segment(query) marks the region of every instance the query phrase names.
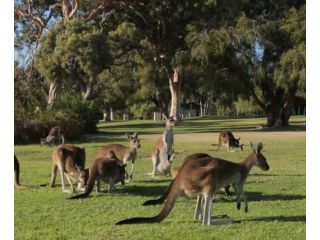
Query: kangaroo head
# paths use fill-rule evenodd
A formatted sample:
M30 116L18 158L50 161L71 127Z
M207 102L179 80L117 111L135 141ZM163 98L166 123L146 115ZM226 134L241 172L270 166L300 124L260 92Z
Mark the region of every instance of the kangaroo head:
M141 147L140 142L140 138L139 140L138 135L139 134L135 133L132 135L126 134L128 139L129 139L130 143L130 147L136 149L140 148Z
M81 187L83 187L87 185L87 182L89 178L89 168L84 169L80 170L79 179L80 184L81 182Z
M176 119L175 121L174 117L170 116L169 118L166 118L166 127L170 127L170 128L176 125Z
M165 120L166 128L170 128L176 125L176 121L174 117L173 116L167 117L167 116L166 114L162 114L163 119Z
M41 138L40 140L40 144L43 145L47 142L46 141L45 138Z
M254 164L260 168L264 171L265 171L269 170L269 166L266 159L262 153L261 152L263 146L261 142L256 146L252 146L254 145L250 142L250 148L251 148L254 160Z

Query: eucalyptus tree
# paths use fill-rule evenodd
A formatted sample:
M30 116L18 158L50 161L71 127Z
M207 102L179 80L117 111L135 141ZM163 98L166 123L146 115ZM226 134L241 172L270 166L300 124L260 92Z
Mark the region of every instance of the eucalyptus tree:
M181 91L184 62L186 58L187 46L185 42L186 30L186 25L193 21L199 21L204 18L208 11L213 5L212 1L158 1L160 0L150 1L142 0L138 1L126 2L126 8L121 9L123 14L118 13L119 9L115 9L115 18L134 24L140 34L141 38L137 49L140 60L139 65L135 70L140 82L141 89L137 90L152 101L153 101L159 110L171 115L178 120L179 116L179 105L181 97ZM110 24L110 21L105 21L106 25ZM171 108L169 113L169 106L171 103Z
M237 29L234 31L237 40L241 39L238 43L244 41L248 44L239 44L237 48L239 51L238 58L240 65L245 72L243 74L247 76L241 80L247 86L249 94L253 96L256 102L267 115L267 120L265 126L269 127L276 126L288 126L292 107L298 96L305 96L305 5L298 9L292 8L283 10L271 19L267 17L258 19L251 19L246 16L242 16L238 21ZM241 45L248 47L241 48Z
M202 77L208 77L210 71L214 72L217 89L221 88L223 94L228 93L234 97L238 94L252 96L267 116L266 127L288 125L292 105L297 97L303 95L305 91L305 5L301 4L295 8L283 1L275 2L264 2L257 4L253 1L249 1L230 9L234 10L226 22L221 21L217 23L194 24L189 26L186 40L190 48L190 56L197 66L203 68ZM215 14L216 20L220 14Z
M43 36L40 42L41 46L36 56L36 68L43 77L50 87L47 103L50 109L57 95L63 88L67 90L74 88L80 91L84 100L90 99L95 84L98 76L103 70L109 66L112 60L106 34L101 34L100 30L80 18L76 18L67 22L60 21Z
M48 41L48 36L55 37L59 33L53 33L56 25L60 25L67 24L75 18L89 24L99 21L101 15L109 5L114 3L123 5L122 2L106 0L71 0L49 1L40 1L20 0L14 2L15 24L15 50L21 55L28 55L30 59L24 60L24 64L32 71L34 68L35 57L40 45L40 39L47 38L47 40L43 40L43 44L49 48L58 43L54 43L54 39ZM49 109L62 86L62 80L68 77L65 72L67 63L69 69L72 69L72 61L66 63L66 58L63 66L57 67L57 63L52 60L58 57L47 55L53 59L47 61L54 65L44 63L48 69L41 68L46 80L47 86L47 104ZM80 77L79 85L84 92L83 96L85 100L90 97L92 85L95 79L96 72L88 69L92 67L87 66L85 71L87 75L90 71L90 76L87 83L83 82L84 77ZM75 42L77 39L70 37L71 41ZM77 45L81 45L81 41L78 41ZM49 54L53 52L47 49ZM82 36L78 31L78 36Z

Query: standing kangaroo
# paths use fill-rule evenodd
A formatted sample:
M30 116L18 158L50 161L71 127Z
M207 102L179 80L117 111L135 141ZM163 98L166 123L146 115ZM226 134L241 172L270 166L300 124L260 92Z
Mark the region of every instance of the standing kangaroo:
M239 142L240 138L236 139L232 133L230 132L232 131L222 131L219 133L218 142L218 146L217 150L219 150L222 144L228 147L228 151L230 151L231 146L233 149L238 148L240 148L243 152L243 144L239 145L241 144Z
M262 148L262 143L259 143L257 147L252 149L252 151L248 157L241 163L236 163L218 158L214 158L205 153L197 153L186 157L181 168L174 179L170 184L163 197L162 198L166 200L162 211L156 216L147 218L141 217L128 219L115 223L118 225L123 224L146 223L153 223L160 222L167 217L172 209L179 194L183 193L190 197L198 194L198 198L194 217L196 219L202 219L202 223L206 225L211 225L211 208L213 195L221 188L227 185L232 184L235 189L237 197L237 209L240 209L241 203L241 199L243 199L245 203L245 211L248 212L248 206L247 199L244 192L244 184L251 168L255 165L265 171L269 170L269 166L265 158L261 152Z
M175 120L171 117L169 118L165 117L166 123L166 128L163 133L162 137L158 139L153 148L151 155L153 166L152 176L154 177L157 173L171 175L171 164L173 160L174 156L174 152L173 148L174 142L174 133L172 128L175 124Z
M53 150L52 158L51 181L49 187L54 187L55 183L56 175L58 167L61 174L62 186L62 191L64 192L71 193L75 192L74 186L72 181L78 182L78 189L85 186L87 182L89 175L89 169L85 169L85 149L74 146L70 144L61 144ZM65 186L65 178L67 179L71 187L71 191L67 190Z
M92 191L94 187L96 181L96 191L100 193L100 180L105 181L103 182L109 183L109 187L108 191L110 192L115 189L115 183L121 182L123 186L125 183L125 168L121 160L117 159L113 151L111 149L110 154L111 158L96 158L93 163L91 167L88 182L85 188L85 193L71 197L70 199L74 199L85 198L89 196Z
M100 149L100 150L97 155L96 158L112 158L112 156L110 153L112 150L117 159L122 160L123 164L127 164L128 161L131 161L131 172L130 176L131 180L133 177L133 173L135 161L137 153L137 149L141 147L140 142L140 140L137 133L136 133L132 135L127 135L127 137L130 143L130 147L127 147L123 145L119 144L109 144Z

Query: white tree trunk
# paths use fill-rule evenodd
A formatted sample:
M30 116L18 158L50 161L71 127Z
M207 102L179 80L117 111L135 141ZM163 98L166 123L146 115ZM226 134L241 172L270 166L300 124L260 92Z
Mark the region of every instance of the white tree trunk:
M53 81L50 83L49 90L47 98L47 108L49 111L52 107L54 102L57 97L59 90L60 85L57 81Z
M94 77L90 78L88 83L86 84L84 84L84 88L82 94L83 101L89 100L87 99L91 96L92 92L94 83L94 78L92 78Z
M180 113L181 93L181 87L182 79L180 76L180 71L177 67L176 69L175 67L173 77L169 79L169 84L171 95L171 104L170 115L168 116L172 116L176 121L178 121L181 119L180 117Z
M110 121L113 121L113 110L114 109L110 108Z

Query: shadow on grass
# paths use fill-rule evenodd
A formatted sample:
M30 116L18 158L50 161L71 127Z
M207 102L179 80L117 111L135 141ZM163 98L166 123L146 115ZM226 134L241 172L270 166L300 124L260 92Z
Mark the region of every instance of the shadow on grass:
M149 180L138 180L134 182L139 183L148 183L152 184L157 183L168 183L169 186L169 183L173 180L171 179L151 179Z
M304 177L307 175L303 174L267 174L259 173L257 174L249 174L249 176L254 176L252 177L257 176L289 176L300 177L304 176Z
M264 194L261 192L246 192L246 197L247 195L248 202L261 201L291 201L307 199L305 195L283 194L271 194L273 195ZM230 202L234 202L236 201L236 197L234 192L231 192L229 197L225 197L225 196L216 198L216 201ZM225 194L221 192L220 194L222 195Z
M258 221L272 222L276 221L281 222L306 222L306 215L299 215L295 216L269 216L246 219L246 220L243 219L243 221Z
M123 192L130 195L148 196L151 197L157 197L161 196L164 192L166 190L167 186L138 186L134 185L132 186L128 185L128 186L123 188Z
M306 199L306 196L304 195L284 194L271 194L273 195L264 194L260 192L248 192L247 195L248 197L248 201L287 201L301 200Z

